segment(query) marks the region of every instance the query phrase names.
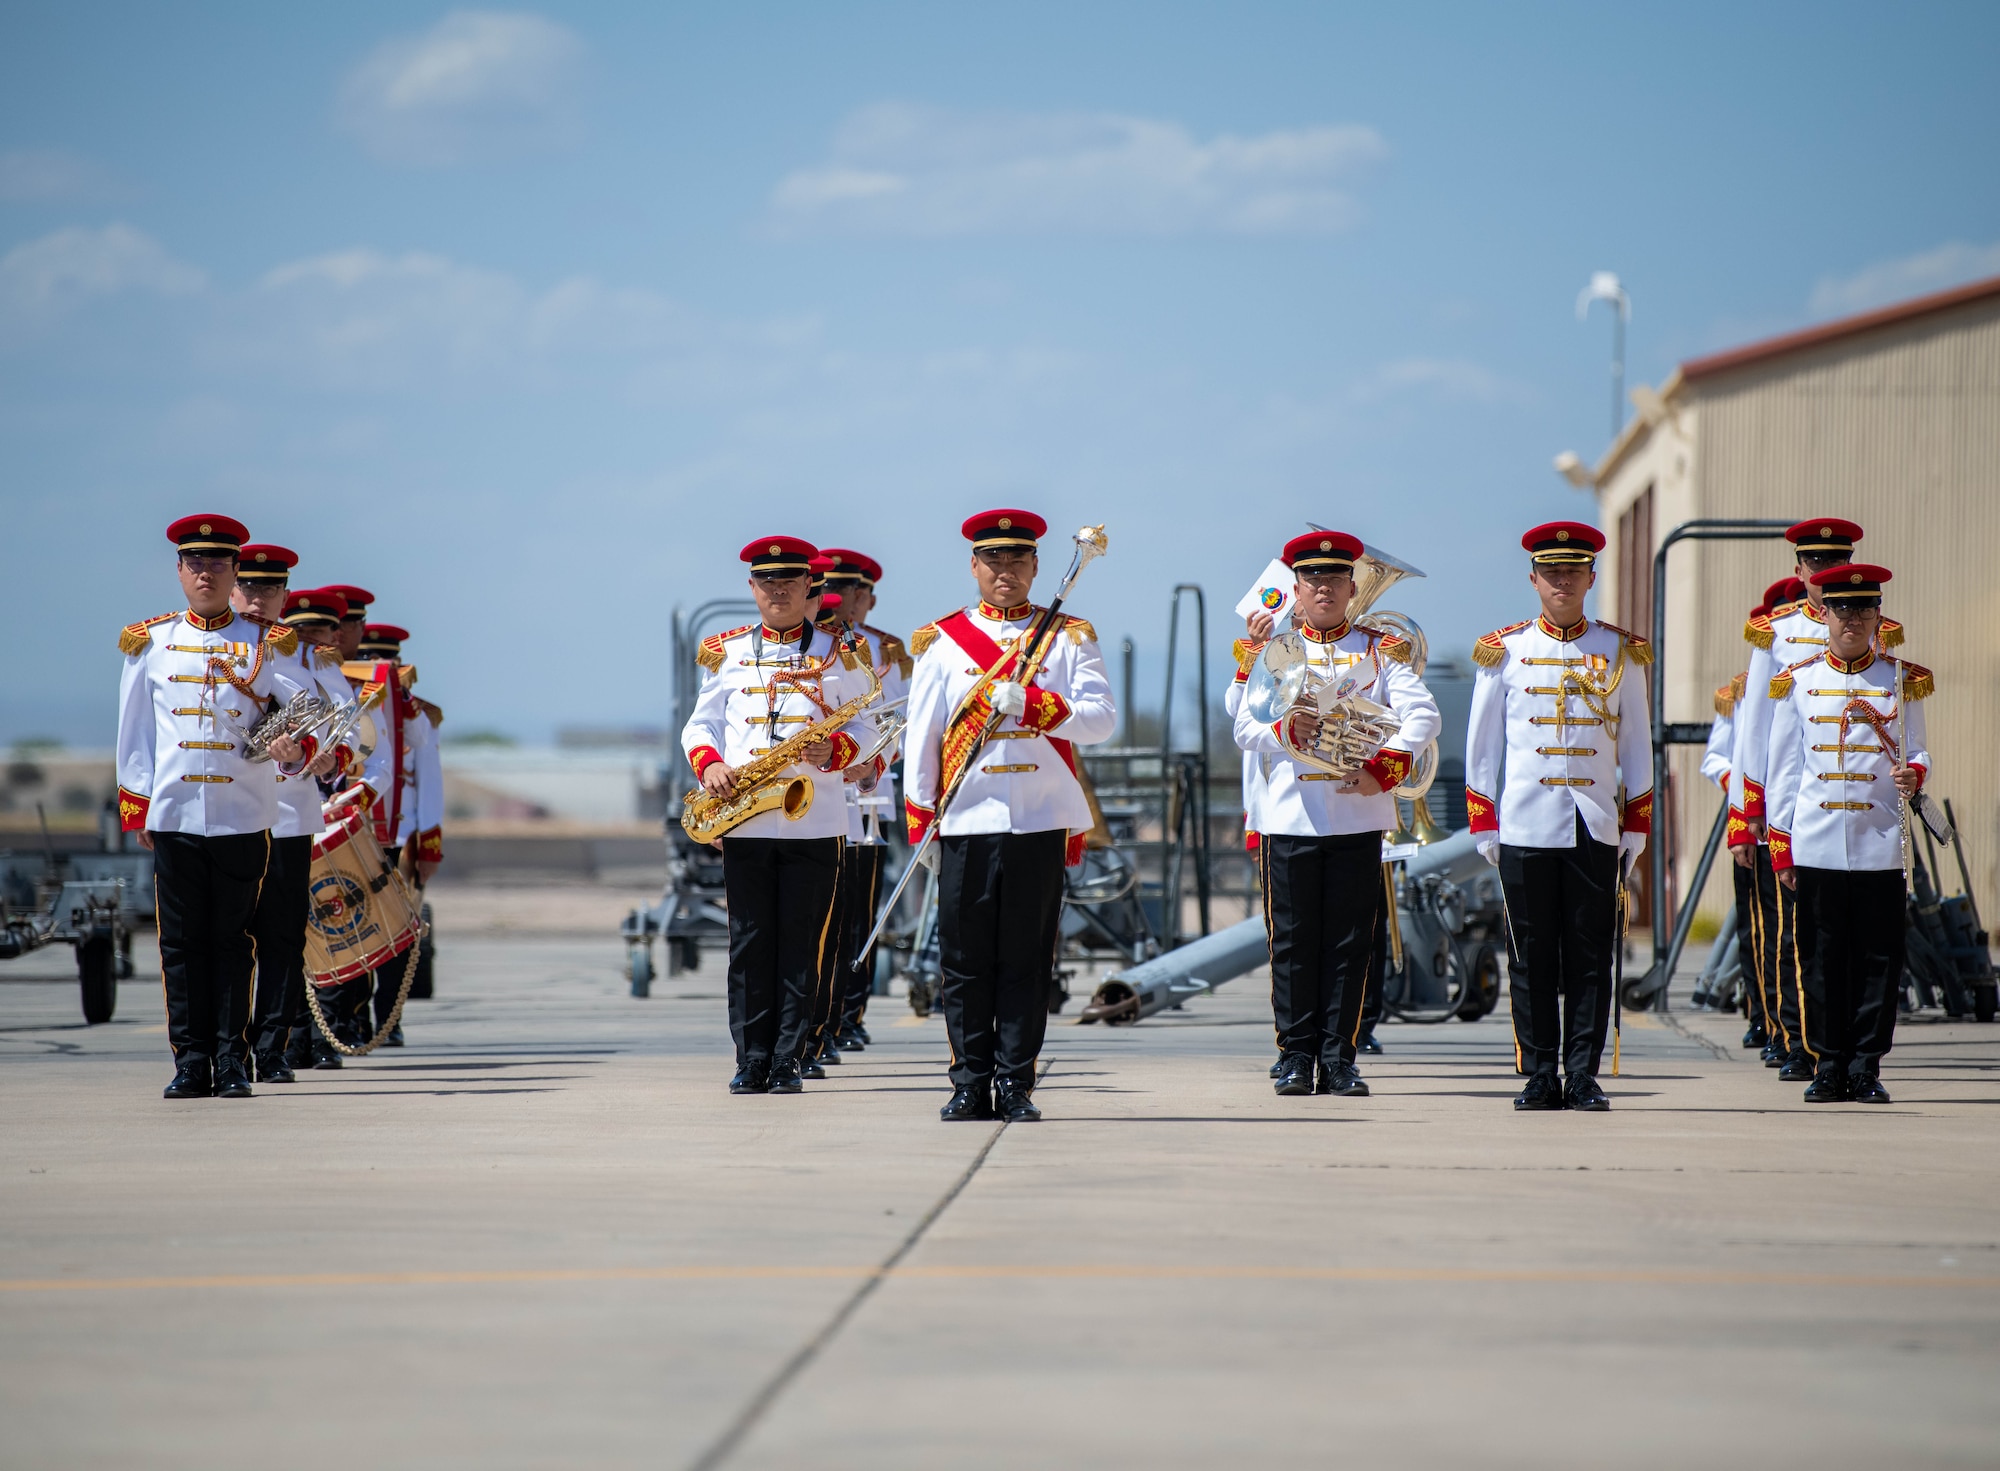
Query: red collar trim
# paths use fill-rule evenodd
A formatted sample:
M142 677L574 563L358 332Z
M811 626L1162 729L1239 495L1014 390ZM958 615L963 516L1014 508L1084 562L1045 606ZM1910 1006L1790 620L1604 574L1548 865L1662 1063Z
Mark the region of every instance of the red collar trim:
M1871 666L1877 656L1871 649L1860 658L1851 662L1845 662L1829 650L1824 657L1829 666L1837 673L1848 674L1859 673Z
M776 631L766 625L760 627L761 634L764 640L781 643L795 642L800 639L806 626L802 623L788 631Z
M1563 642L1574 641L1587 632L1590 625L1588 618L1582 619L1574 626L1567 628L1561 628L1551 623L1545 615L1537 615L1536 621L1541 630L1551 637Z
M191 626L203 631L217 631L229 625L235 616L233 609L227 609L211 618L205 618L189 609L183 616Z
M1816 607L1807 599L1802 598L1799 604L1799 608L1810 620L1825 625L1826 619L1823 609Z
M1026 603L1010 609L1001 609L988 604L982 599L977 606L977 611L980 616L994 621L1007 622L1025 621L1033 616L1035 611L1032 603Z
M1351 631L1351 622L1344 619L1338 626L1328 630L1317 630L1304 623L1300 625L1298 631L1305 640L1317 644L1335 643Z

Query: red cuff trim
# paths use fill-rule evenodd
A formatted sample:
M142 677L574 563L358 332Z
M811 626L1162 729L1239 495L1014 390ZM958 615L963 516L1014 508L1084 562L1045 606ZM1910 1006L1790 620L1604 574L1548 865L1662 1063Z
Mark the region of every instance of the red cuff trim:
M1773 828L1769 830L1769 848L1773 869L1779 872L1793 867L1790 839L1789 834Z
M1248 680L1248 674L1247 670L1239 668L1233 679L1233 683L1243 684L1247 684Z
M1623 832L1650 834L1653 809L1653 795L1650 790L1627 802L1625 807L1622 825Z
M1260 835L1255 829L1246 829L1244 836L1244 844L1246 851L1256 851L1260 845Z
M935 819L935 811L921 806L912 801L906 801L906 821L909 838L912 844L919 843Z
M1749 829L1747 820L1740 809L1731 807L1726 828L1726 845L1732 848L1750 846L1754 846L1755 840Z
M1472 832L1499 832L1497 811L1493 800L1468 787L1465 792L1469 827Z
M1766 819L1765 800L1765 793L1762 785L1745 777L1743 782L1745 795L1744 816L1749 820L1761 821Z
M859 753L859 746L856 740L845 732L837 732L831 738L832 752L828 762L819 769L830 772L841 771L854 762Z
M1083 863L1086 846L1087 833L1083 831L1073 831L1068 834L1065 849L1065 868L1078 868Z
M443 857L441 827L434 827L417 834L417 857L419 861L435 863L441 862Z
M1408 753L1385 747L1362 766L1364 770L1374 777L1385 793L1389 792L1407 780L1412 764L1412 758Z
M722 760L721 754L710 746L699 746L689 753L688 758L698 781L709 764Z
M121 786L117 791L119 812L122 831L144 831L151 799L132 792Z
M1927 775L1927 769L1924 765L1917 763L1908 763L1918 776L1918 790L1922 791Z
M1025 691L1026 706L1018 721L1025 728L1046 732L1056 728L1069 718L1072 710L1061 696L1030 684Z

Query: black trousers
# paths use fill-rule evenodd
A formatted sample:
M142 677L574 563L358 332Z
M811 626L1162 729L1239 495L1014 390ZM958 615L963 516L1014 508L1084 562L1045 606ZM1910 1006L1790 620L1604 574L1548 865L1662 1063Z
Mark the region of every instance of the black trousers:
M841 838L830 931L813 995L810 1028L801 1052L802 1057L811 1057L824 1050L837 1030L844 993L844 979L840 972L840 959L850 897L848 878L851 850L846 840Z
M1850 871L1797 867L1796 908L1803 996L1802 1045L1819 1070L1873 1077L1892 1044L1905 951L1906 893L1901 870Z
M1380 832L1327 836L1260 835L1276 1041L1281 1053L1305 1053L1331 1069L1354 1061L1361 1032L1361 1015L1378 934L1386 941Z
M1067 833L1057 829L1030 833L994 833L939 838L939 926L941 970L940 996L952 1057L950 1077L956 1087L981 1085L994 1078L1033 1086L1036 1062L1045 1036L1062 907Z
M251 1023L252 1048L259 1056L284 1054L293 1031L308 1025L303 957L309 900L312 836L272 837L269 859L252 926L256 942L256 981Z
M1389 936L1390 900L1385 888L1369 960L1356 1043L1364 1043L1370 1039L1383 1014L1384 1008L1383 992L1385 972L1390 953Z
M1526 1074L1562 1069L1572 1076L1597 1073L1613 1001L1612 965L1616 920L1617 847L1595 841L1578 813L1574 846L1565 848L1501 845L1499 866L1510 925L1521 965L1510 969L1510 994L1516 1040L1517 1070Z
M252 929L270 850L269 833L212 837L154 831L153 842L157 921L169 1039L177 1063L195 1056L240 1063L247 1059L252 976L257 954Z
M1789 1056L1803 1056L1805 1051L1801 1029L1799 952L1795 894L1777 882L1767 845L1756 846L1755 872L1758 926L1763 957L1762 982L1769 1030Z
M874 969L871 963L857 971L852 966L874 924L888 848L883 844L849 845L843 860L842 940L838 976L843 990L839 1025L846 1028L861 1024L872 989Z
M729 924L728 1012L738 1065L800 1056L812 1031L813 1011L832 948L842 838L782 839L727 836L723 842L725 893Z
M1764 987L1765 961L1758 884L1759 873L1755 865L1739 866L1732 863L1732 877L1737 916L1738 954L1742 973L1743 1011L1747 1022L1773 1036L1777 1033L1776 1023L1767 1006Z

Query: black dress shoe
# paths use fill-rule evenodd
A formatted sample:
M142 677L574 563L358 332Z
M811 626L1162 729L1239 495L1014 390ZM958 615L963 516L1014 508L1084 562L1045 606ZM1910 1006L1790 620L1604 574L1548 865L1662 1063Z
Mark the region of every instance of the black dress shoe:
M1741 1046L1747 1050L1763 1049L1770 1040L1764 1028L1753 1024L1745 1033L1742 1039Z
M404 1047L405 1043L401 1025L399 1021L396 1026L391 1029L381 1045L385 1047Z
M1862 1075L1849 1078L1848 1096L1850 1101L1871 1104L1888 1104L1892 1102L1891 1096L1874 1075Z
M759 1058L746 1061L729 1082L729 1092L735 1095L765 1093L769 1091L770 1068L767 1060Z
M872 1045L872 1037L863 1023L856 1022L853 1027L853 1032L863 1045Z
M272 1083L292 1083L296 1081L295 1074L282 1055L275 1053L259 1054L255 1060L256 1081Z
M1315 1059L1304 1053L1288 1053L1281 1061L1281 1066L1274 1083L1274 1091L1279 1096L1303 1096L1312 1094L1315 1077Z
M1597 1112L1610 1111L1611 1103L1593 1077L1586 1073L1570 1077L1564 1092L1564 1106L1572 1110Z
M1766 1067L1777 1068L1782 1067L1789 1058L1781 1042L1774 1038L1767 1041L1760 1051L1760 1059Z
M1031 1102L1031 1088L1027 1085L1011 1079L1003 1079L997 1084L994 1108L995 1115L1009 1123L1037 1122L1041 1120L1042 1112Z
M850 1025L842 1028L836 1036L835 1045L840 1051L856 1051L863 1050L867 1044L861 1035L858 1027Z
M1268 1071L1268 1076L1274 1080L1279 1077L1286 1067L1286 1058L1282 1053L1277 1060L1273 1062Z
M1514 1106L1517 1111L1555 1111L1564 1108L1562 1089L1554 1071L1543 1071L1531 1075L1521 1094L1514 1099Z
M1803 1100L1809 1103L1829 1103L1845 1101L1850 1097L1845 1074L1828 1069L1817 1074L1803 1093Z
M802 1079L813 1080L823 1080L828 1076L818 1057L800 1060L795 1066L798 1074Z
M341 1056L326 1040L316 1037L313 1042L311 1067L315 1070L332 1070L341 1068L344 1064Z
M994 1116L989 1090L985 1084L972 1084L956 1088L951 1099L940 1111L941 1120L947 1122L991 1120Z
M1324 1094L1353 1097L1365 1097L1370 1095L1370 1088L1353 1064L1341 1064L1330 1070L1322 1067L1317 1092Z
M1359 1044L1359 1049L1363 1054L1372 1055L1383 1055L1385 1049L1372 1033Z
M836 1040L830 1035L820 1047L817 1058L822 1064L839 1065L844 1062Z
M163 1098L171 1100L212 1097L214 1091L212 1061L204 1056L191 1056L178 1063L175 1077L163 1092Z
M799 1062L794 1059L778 1059L772 1063L769 1074L767 1091L774 1094L797 1094L803 1092L802 1074Z
M1803 1082L1813 1080L1815 1076L1815 1065L1801 1052L1788 1058L1778 1072L1779 1080L1789 1082Z
M253 1096L249 1073L242 1060L232 1058L218 1062L215 1073L215 1096L219 1098L247 1098Z

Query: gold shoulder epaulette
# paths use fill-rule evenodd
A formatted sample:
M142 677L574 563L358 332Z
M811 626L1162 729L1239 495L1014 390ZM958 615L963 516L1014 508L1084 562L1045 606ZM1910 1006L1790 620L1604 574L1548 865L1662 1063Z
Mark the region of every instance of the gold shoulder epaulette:
M1771 625L1770 617L1766 615L1753 615L1745 623L1744 636L1746 641L1756 647L1764 649L1772 648L1774 641L1774 635Z
M149 631L153 626L177 617L178 613L167 613L126 626L121 632L118 641L120 652L129 656L143 652L150 643Z
M1717 715L1726 718L1731 717L1738 697L1734 680L1717 688L1714 695L1714 708Z
M726 641L737 636L757 625L747 624L703 638L697 654L697 663L711 675L721 668L726 658Z
M1802 605L1806 605L1804 601L1796 599L1779 604L1770 609L1767 618L1774 620L1780 617L1786 616L1798 610Z
M375 663L368 661L343 661L341 667L343 674L351 680L366 682L373 678Z
M433 727L440 727L442 722L442 711L437 705L419 697L413 697L413 702L423 716L429 720Z
M399 665L397 669L397 678L401 689L406 693L417 683L417 671L414 665Z
M1770 698L1775 700L1787 698L1793 688L1795 672L1818 661L1823 656L1816 654L1792 664L1771 679L1769 690Z
M1236 662L1239 673L1247 673L1255 662L1264 645L1262 641L1241 638L1234 641L1232 648L1232 655Z
M1523 620L1484 635L1473 646L1472 655L1474 662L1482 667L1495 667L1504 661L1506 654L1504 638L1528 626L1530 620Z
M864 624L865 631L874 636L880 645L881 655L885 666L895 666L906 681L910 677L914 662L901 639L894 635Z
M298 649L298 635L296 629L281 623L266 625L265 641L283 655L289 656Z
M934 621L917 629L910 635L909 646L911 653L917 658L921 658L935 642L942 632Z
M1649 640L1602 620L1597 620L1598 626L1619 636L1624 642L1628 656L1638 665L1648 665L1653 661L1654 653Z
M1884 616L1880 621L1878 635L1884 649L1899 647L1905 640L1904 626L1898 621Z
M1901 671L1901 684L1902 698L1911 701L1919 701L1928 697L1934 692L1935 685L1933 672L1923 666L1907 661L1898 661Z
M1382 652L1391 659L1408 665L1412 662L1414 650L1411 641L1400 634L1392 632L1382 632L1379 637L1379 642Z
M1745 695L1747 688L1747 670L1736 674L1730 682L1730 688L1734 699L1741 700Z
M335 667L340 666L342 662L338 653L335 649L323 645L314 647L313 652L314 661L322 667Z
M1090 621L1065 614L1066 630L1072 642L1079 645L1087 641L1095 642L1097 638L1096 631Z

